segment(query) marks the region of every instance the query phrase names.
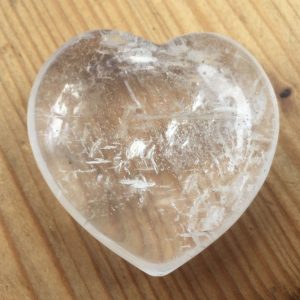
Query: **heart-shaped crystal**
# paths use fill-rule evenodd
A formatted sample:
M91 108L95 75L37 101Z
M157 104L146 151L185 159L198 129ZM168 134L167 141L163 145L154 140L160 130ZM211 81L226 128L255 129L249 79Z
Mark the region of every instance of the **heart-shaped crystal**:
M50 188L64 207L88 232L113 251L142 270L153 275L164 275L175 269L200 252L220 236L237 220L253 199L267 176L275 152L279 124L276 97L266 74L254 58L238 44L228 38L213 33L196 33L176 38L163 45L157 45L130 34L116 31L103 30L86 33L73 39L56 52L44 66L36 79L30 98L28 116L30 141L39 167Z

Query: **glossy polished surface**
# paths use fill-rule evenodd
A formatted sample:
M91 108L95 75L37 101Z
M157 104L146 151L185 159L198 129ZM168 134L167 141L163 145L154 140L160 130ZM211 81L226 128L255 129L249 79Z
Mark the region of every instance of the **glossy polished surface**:
M174 39L167 44L158 46L130 34L113 31L93 31L74 39L57 52L44 67L35 83L29 105L29 133L35 156L45 179L59 200L78 222L108 247L144 271L153 275L167 274L204 249L232 225L250 203L266 178L276 147L278 131L278 116L276 100L271 86L264 72L254 59L235 42L215 34L192 34Z

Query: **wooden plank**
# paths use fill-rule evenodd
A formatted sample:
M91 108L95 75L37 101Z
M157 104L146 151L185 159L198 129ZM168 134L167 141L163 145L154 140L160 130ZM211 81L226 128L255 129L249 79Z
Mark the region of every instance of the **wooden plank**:
M207 1L203 0L140 0L1 0L0 5L0 257L0 299L225 299L300 299L300 125L299 121L300 105L299 99L300 87L300 5L298 0L228 0ZM278 97L281 125L279 144L271 171L265 184L252 205L236 224L221 238L206 250L174 273L162 278L152 278L139 271L102 246L72 220L55 199L44 182L35 164L28 141L26 129L26 115L28 96L37 71L56 48L76 34L96 28L115 28L143 36L157 43L162 43L177 35L198 31L214 31L229 35L245 45L261 62L271 79ZM287 89L292 93L286 97L283 92Z

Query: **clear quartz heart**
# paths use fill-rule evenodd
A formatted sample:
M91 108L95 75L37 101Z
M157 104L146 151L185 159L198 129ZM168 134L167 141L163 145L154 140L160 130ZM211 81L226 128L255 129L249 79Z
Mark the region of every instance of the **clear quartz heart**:
M127 33L107 30L100 30L86 33L71 40L55 53L43 67L34 84L29 103L28 119L30 140L37 163L47 183L63 206L88 232L113 251L143 271L152 275L164 275L177 268L204 249L224 233L241 215L256 195L267 175L273 158L277 142L279 124L278 111L275 94L265 72L254 58L238 44L229 38L209 33L195 33L176 38L164 45L157 45Z

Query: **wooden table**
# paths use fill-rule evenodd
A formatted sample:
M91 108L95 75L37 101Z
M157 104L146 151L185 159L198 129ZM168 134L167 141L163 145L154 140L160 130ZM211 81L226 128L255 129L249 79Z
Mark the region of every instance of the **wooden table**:
M53 299L57 300L76 299L211 299L300 299L300 73L300 0L294 0L134 0L0 0L0 300L21 299ZM37 71L53 51L75 34L96 28L115 28L132 32L158 43L163 42L175 36L194 31L214 31L229 35L247 47L261 62L271 79L278 96L281 124L280 139L272 169L264 186L251 206L236 224L221 238L201 254L170 275L160 278L152 278L133 267L104 247L73 221L56 200L45 183L33 159L26 132L26 115L28 96Z

